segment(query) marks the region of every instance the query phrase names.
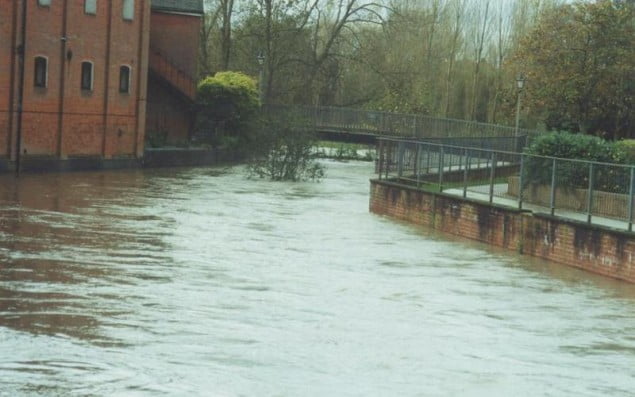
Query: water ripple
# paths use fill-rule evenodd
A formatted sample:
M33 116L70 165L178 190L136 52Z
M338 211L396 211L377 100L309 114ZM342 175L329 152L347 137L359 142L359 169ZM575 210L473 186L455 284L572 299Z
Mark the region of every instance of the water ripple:
M0 181L0 355L0 396L120 396L273 395L280 396L491 395L630 396L635 385L635 287L568 268L518 256L368 214L368 185L372 164L328 162L329 177L321 183L288 184L245 180L243 169L208 168L21 176Z

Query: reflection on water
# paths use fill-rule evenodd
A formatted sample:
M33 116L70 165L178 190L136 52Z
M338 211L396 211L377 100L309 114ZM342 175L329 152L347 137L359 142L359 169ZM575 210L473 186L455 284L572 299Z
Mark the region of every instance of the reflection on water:
M553 395L562 396L631 395L635 385L635 286L442 236L368 214L368 178L373 170L368 163L329 163L328 177L323 183L289 184L245 180L241 170L185 169L32 175L0 177L0 396L50 396L339 395Z

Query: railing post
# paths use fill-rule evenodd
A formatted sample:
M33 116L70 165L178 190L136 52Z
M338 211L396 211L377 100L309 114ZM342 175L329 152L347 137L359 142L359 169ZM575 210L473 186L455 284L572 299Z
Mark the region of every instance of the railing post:
M426 144L426 151L427 155L426 162L426 174L430 174L430 167L431 163L430 154L431 150L430 149L430 145L428 144Z
M635 167L632 166L630 172L630 183L629 200L628 213L629 217L628 226L628 231L632 233L633 227L633 209L634 211L633 204L635 184Z
M523 187L524 181L525 155L521 153L520 158L520 171L518 185L518 208L522 210L523 198Z
M465 163L463 179L464 179L463 194L463 198L467 198L468 175L468 170L470 162L469 153L467 148L465 148L464 151L465 159Z
M418 137L418 118L416 114L414 115L413 128L413 135L415 138Z
M440 145L439 156L439 164L438 168L439 178L439 191L442 192L443 190L443 177L444 157L444 147Z
M486 170L489 169L490 169L491 156L489 157L487 157L486 162ZM483 153L483 151L480 152Z
M398 178L401 179L403 175L403 168L405 149L405 144L403 141L399 141L398 146L398 153L397 164Z
M390 145L387 145L386 156L385 176L385 179L388 179L389 174L390 170L390 163L392 159L392 155L394 144L394 142L390 142Z
M382 178L383 165L384 157L384 142L383 140L379 140L379 147L378 164L378 168L379 180L383 179Z
M384 112L380 112L380 126L378 130L380 134L384 134L385 133L384 122Z
M315 106L313 112L312 111L313 119L313 124L314 134L317 134L318 130L318 117L319 111L317 106Z
M492 152L491 154L491 158L490 179L489 198L489 202L492 203L493 202L494 188L494 184L496 165L496 152Z
M589 162L588 190L587 193L587 223L591 223L592 219L593 192L594 180L594 164Z
M555 215L555 210L556 188L556 158L553 158L552 163L552 173L551 182L550 203L550 211L552 216Z
M420 185L420 163L419 165L420 159L420 143L415 143L416 150L415 153L414 170L416 178L416 183L418 188Z

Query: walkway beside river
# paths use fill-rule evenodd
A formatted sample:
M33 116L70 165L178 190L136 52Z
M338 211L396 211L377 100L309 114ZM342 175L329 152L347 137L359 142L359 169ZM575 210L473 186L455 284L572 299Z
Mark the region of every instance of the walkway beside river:
M505 197L505 194L508 190L508 183L494 184L494 189L497 193L492 198L492 203L510 208L518 208L518 199L510 196ZM627 221L598 216L597 215L592 217L593 224L618 230L627 230L629 225ZM466 194L466 198L477 200L483 202L489 202L489 185L483 185L479 186L472 186ZM579 211L561 209L557 211L559 217L584 223L588 222L588 215ZM540 214L550 214L551 210L549 207L533 204L523 203L523 209ZM463 189L447 189L443 192L452 195L463 197Z

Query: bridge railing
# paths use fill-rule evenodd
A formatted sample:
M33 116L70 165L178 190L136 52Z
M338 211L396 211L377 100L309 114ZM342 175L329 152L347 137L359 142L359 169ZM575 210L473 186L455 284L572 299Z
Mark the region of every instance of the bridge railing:
M320 107L277 105L267 105L264 110L272 115L293 114L306 121L307 125L323 131L357 133L396 137L423 138L454 138L511 137L517 135L514 127L462 120L437 118L422 115L394 113L335 107ZM539 134L537 130L519 129L518 136L533 136Z
M379 138L376 168L379 178L415 186L422 189L448 193L479 200L524 208L578 220L632 231L635 203L635 166L629 165L595 162L531 155L517 152L465 147L407 139Z

